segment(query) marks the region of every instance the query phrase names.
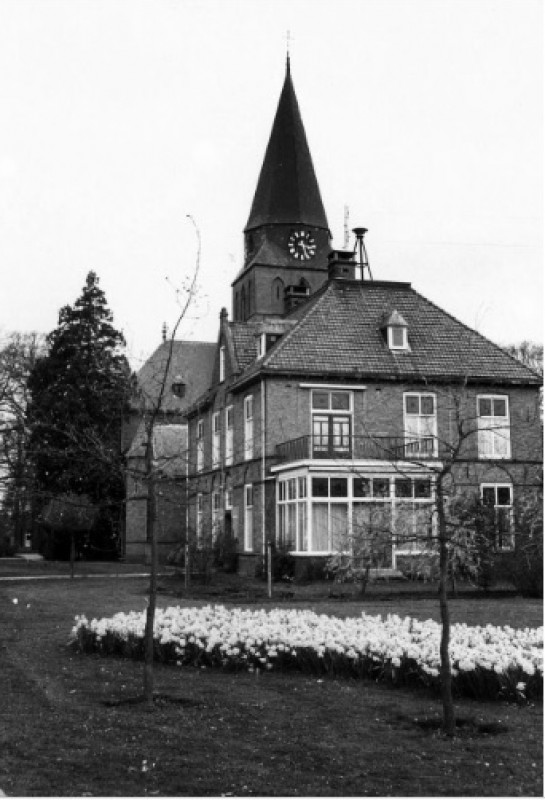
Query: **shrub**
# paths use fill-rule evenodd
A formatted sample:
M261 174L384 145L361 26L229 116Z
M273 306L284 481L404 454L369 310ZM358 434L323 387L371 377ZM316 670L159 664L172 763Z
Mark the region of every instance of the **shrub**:
M515 521L516 540L515 551L509 563L509 571L510 577L515 587L523 596L541 598L543 597L543 509L540 501L537 497L534 501L528 499L524 501L515 508Z
M5 536L0 539L0 557L10 557L15 556L16 548L9 537Z

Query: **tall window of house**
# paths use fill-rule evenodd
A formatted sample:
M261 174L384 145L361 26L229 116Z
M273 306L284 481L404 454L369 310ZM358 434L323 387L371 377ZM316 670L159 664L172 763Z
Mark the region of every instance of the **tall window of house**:
M278 515L279 545L290 550L307 551L308 547L307 520L307 476L301 476L280 481L278 485Z
M219 381L222 382L225 380L225 346L221 345L219 352Z
M393 524L394 541L397 553L416 553L429 549L432 545L432 535L433 507L431 503L432 494L431 479L421 479L394 478Z
M510 430L509 409L507 396L487 395L480 395L477 399L478 433L478 458L494 459L511 457Z
M347 458L351 456L352 448L351 438L352 428L352 392L342 391L312 390L312 448L313 458Z
M233 446L234 438L233 415L233 407L232 405L225 408L225 465L231 465L233 462Z
M244 487L244 547L245 551L253 551L253 484L246 484Z
M212 417L212 466L215 467L219 466L220 462L220 412L215 412Z
M215 490L212 495L212 538L215 543L221 529L221 514L222 508L221 506L222 494L220 490Z
M196 448L197 446L197 471L199 472L203 470L204 466L204 420L198 420L197 425Z
M436 399L434 394L406 393L404 397L404 420L405 442L405 453L407 457L436 457L438 453L437 438L437 428Z
M203 543L203 496L200 492L197 496L196 517L196 541L197 547L201 547Z
M514 550L514 544L513 517L512 498L512 486L509 484L483 484L481 487L481 493L483 504L494 511L495 535L495 545L498 550Z
M253 458L253 442L254 438L253 429L253 396L250 395L244 398L244 458L247 460Z

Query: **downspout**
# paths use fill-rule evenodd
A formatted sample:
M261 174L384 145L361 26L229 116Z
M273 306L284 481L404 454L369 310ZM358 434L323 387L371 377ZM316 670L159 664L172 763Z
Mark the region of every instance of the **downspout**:
M265 392L266 384L262 376L261 378L261 464L262 499L262 547L264 563L266 558L267 547L265 537L265 514L266 510L265 501L266 458L266 411Z

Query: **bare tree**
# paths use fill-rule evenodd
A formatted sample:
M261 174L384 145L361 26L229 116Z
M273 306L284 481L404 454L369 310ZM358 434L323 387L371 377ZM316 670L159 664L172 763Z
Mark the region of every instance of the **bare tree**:
M201 252L201 242L199 229L192 217L188 215L195 229L197 240L197 251L195 267L191 281L185 290L185 296L181 303L179 313L170 335L167 354L159 380L156 394L152 400L148 398L143 415L144 443L144 465L141 477L146 489L146 520L147 538L150 543L150 567L148 600L144 638L144 647L145 651L143 685L144 700L151 705L154 700L154 627L157 599L158 546L157 535L156 493L157 465L154 452L154 433L163 407L169 371L172 360L174 344L177 332L189 309L196 294Z
M368 536L368 524L352 532L348 552L339 553L332 561L334 571L350 570L364 586L381 550L388 541L392 548L402 535L405 543L415 542L423 547L427 556L438 558L438 589L441 623L440 656L440 678L444 731L449 736L454 736L456 724L452 690L452 676L449 651L451 625L448 592L449 579L455 574L456 560L470 561L484 543L490 545L481 535L475 523L476 497L470 498L469 487L474 487L474 482L465 475L472 447L492 445L507 458L510 432L501 422L494 422L483 427L482 420L475 411L476 398L464 381L461 386L448 390L427 387L425 391L434 392L441 400L443 414L450 422L441 438L435 430L423 431L416 435L414 431L405 431L402 441L375 436L369 430L366 436L385 460L389 460L402 483L415 476L429 476L433 486L429 504L431 525L424 531L402 531L398 525L393 526L388 519L378 520ZM528 413L527 425L535 427L539 417L539 410L537 406ZM512 480L507 463L500 458L493 463ZM528 479L529 489L539 489L540 479L537 473ZM354 475L361 474L354 468Z
M44 351L44 338L36 333L11 333L6 338L0 350L0 491L3 509L7 518L10 535L16 547L22 546L25 532L32 524L32 473L28 458L28 445L29 433L26 423L26 414L29 402L28 377L38 358Z

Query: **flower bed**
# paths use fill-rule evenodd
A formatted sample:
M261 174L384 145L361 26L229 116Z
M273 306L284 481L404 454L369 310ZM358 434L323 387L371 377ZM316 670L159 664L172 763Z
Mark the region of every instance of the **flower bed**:
M422 621L390 615L385 618L363 614L359 617L343 619L321 615L309 611L228 609L222 606L157 609L154 629L156 658L166 663L248 670L296 670L311 674L368 678L400 685L420 684L439 687L439 657L440 625L432 620ZM455 693L480 699L532 699L542 696L543 672L543 628L478 627L456 624L451 627L450 650ZM142 658L145 612L129 612L98 620L77 616L71 642L82 651Z

